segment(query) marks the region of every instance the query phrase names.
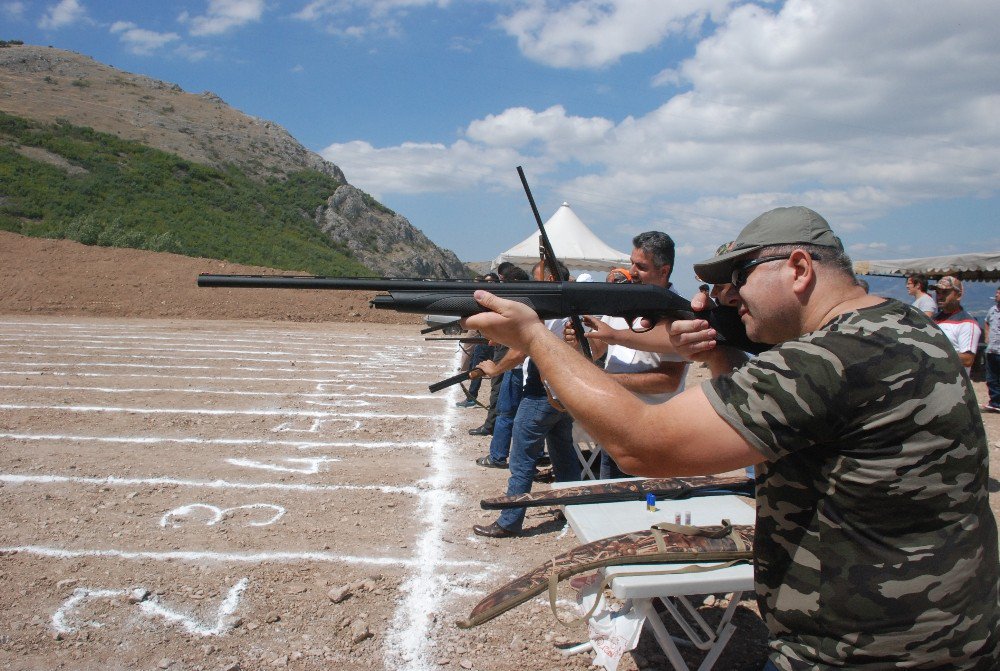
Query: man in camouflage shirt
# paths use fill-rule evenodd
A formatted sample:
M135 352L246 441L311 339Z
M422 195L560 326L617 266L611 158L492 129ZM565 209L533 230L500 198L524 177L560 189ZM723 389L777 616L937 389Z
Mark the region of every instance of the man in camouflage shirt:
M773 636L768 669L996 669L1000 665L997 527L987 499L988 459L986 439L974 394L945 335L909 306L867 294L856 284L842 246L823 218L805 207L773 209L747 225L729 251L694 267L705 282L730 283L749 337L778 346L731 371L733 356L703 320L679 321L670 326L672 342L690 358L708 364L715 378L659 406L646 406L629 398L563 343L545 334L531 310L487 294L476 297L494 312L467 319L469 326L530 353L568 409L627 471L658 476L718 473L759 462L755 569L759 608Z

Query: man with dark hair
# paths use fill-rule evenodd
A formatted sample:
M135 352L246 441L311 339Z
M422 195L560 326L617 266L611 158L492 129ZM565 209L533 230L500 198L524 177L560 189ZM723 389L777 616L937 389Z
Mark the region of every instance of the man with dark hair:
M475 298L490 311L463 320L466 325L528 352L577 421L630 472L652 476L714 474L758 463L755 577L759 609L772 635L768 670L844 668L866 671L912 668L988 671L1000 665L1000 587L997 528L988 500L988 444L972 386L947 338L936 326L900 302L864 293L857 285L841 243L820 215L802 206L767 211L744 228L729 251L695 266L695 273L707 283L730 283L749 338L776 346L733 370L731 354L704 320L674 321L669 335L680 353L707 364L714 377L660 405L645 405L539 326L536 315L526 306L478 291ZM706 307L700 293L691 304L694 311Z
M912 275L907 277L906 282L907 292L914 298L912 305L929 317L933 317L937 310L936 300L927 293L928 285L928 281L926 277L922 275Z
M674 240L668 235L660 231L647 231L632 238L632 246L641 252L641 258L646 264L660 268L667 267L674 269ZM632 259L632 274L634 279L636 261L634 253ZM643 282L643 284L652 284L652 282Z
M489 364L500 364L508 352L508 347L496 344L493 349L492 358L482 363L487 364L478 367L483 369L491 384L490 401L486 418L481 426L469 429L468 434L478 436L493 436L497 419L501 406L501 394L506 383L509 393L518 393L517 399L510 397L504 399L504 406L512 419L519 397L519 391L522 384L520 366L516 366L516 373L511 371L512 377L517 375L518 379L505 379L504 369L494 368ZM497 274L501 282L529 281L529 276L523 269L510 262L503 262L497 266ZM491 461L489 456L477 459L479 465L498 468L506 468L506 461L509 450L509 436L498 441L498 445L505 445L501 451L498 447L496 460Z
M629 333L630 324L622 317L604 317L599 320L589 316L584 318L591 330L588 337L595 360L604 357L604 369L616 381L646 403L662 403L683 390L689 363L672 351L650 352L632 348L620 342L620 334ZM633 283L654 285L669 289L675 254L674 240L667 234L656 230L637 235L633 239L630 276ZM602 450L600 456L599 479L628 477L628 473L619 467L611 455ZM575 331L568 324L564 336L569 343L575 337Z

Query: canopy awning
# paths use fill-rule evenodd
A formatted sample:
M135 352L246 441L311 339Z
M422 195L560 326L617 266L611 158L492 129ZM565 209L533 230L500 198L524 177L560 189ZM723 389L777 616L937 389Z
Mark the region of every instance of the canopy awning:
M946 275L951 275L963 280L1000 280L1000 252L940 256L908 259L855 261L854 266L855 273L863 275L904 276L918 274L933 278L939 278Z
M567 203L563 203L560 207L544 225L546 233L552 245L556 258L571 269L607 272L614 267L631 266L630 256L609 246L601 240L580 220ZM524 240L498 255L493 262L493 267L504 261L508 261L523 267L530 267L539 261L539 234L536 230Z

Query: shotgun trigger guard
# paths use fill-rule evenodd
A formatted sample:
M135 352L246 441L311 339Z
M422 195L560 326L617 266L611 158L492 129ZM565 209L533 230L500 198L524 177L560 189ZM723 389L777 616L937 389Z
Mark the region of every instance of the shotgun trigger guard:
M654 327L658 320L657 319L638 314L629 314L624 317L627 321L629 330L635 333L646 333ZM645 328L637 328L636 326L639 322L640 319L645 319L651 322L652 326Z

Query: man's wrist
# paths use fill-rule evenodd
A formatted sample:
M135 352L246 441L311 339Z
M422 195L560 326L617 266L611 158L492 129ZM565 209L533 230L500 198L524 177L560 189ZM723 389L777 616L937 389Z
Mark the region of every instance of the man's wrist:
M536 321L524 329L523 336L524 347L523 350L528 356L537 356L537 348L548 347L551 343L549 341L550 336L557 342L561 341L566 345L565 341L559 338L541 321Z

